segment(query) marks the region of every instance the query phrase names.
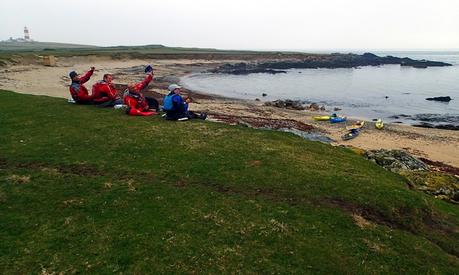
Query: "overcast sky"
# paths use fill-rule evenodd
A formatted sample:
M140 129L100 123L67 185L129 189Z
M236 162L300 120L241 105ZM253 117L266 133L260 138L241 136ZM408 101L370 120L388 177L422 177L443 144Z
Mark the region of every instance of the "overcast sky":
M40 41L66 42L95 45L126 45L161 44L170 46L197 47L207 47L229 49L312 49L319 50L342 49L459 49L459 0L267 0L263 1L249 0L132 0L127 1L105 0L77 0L73 1L51 0L0 0L0 40L21 36L25 25L29 27L33 39Z

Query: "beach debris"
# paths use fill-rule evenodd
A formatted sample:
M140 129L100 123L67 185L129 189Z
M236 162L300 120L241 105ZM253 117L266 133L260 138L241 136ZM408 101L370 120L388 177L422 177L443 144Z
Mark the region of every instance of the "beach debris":
M305 108L300 100L292 100L286 99L288 100L277 100L269 102L267 102L263 105L267 106L271 106L279 108L293 109L296 110L305 110Z
M332 110L337 111L341 111L342 109L338 107L336 107Z
M262 96L265 97L267 96L267 93L262 93Z
M390 171L397 172L401 170L418 171L428 171L429 167L425 163L418 159L414 157L405 151L401 150L391 150L381 149L379 150L370 150L365 153L365 157L370 160Z
M385 96L385 99L388 99L389 97L390 96Z
M261 101L259 98L255 98L255 101Z
M453 99L449 96L439 96L441 97L436 97L426 98L426 100L432 101L447 102L451 101Z

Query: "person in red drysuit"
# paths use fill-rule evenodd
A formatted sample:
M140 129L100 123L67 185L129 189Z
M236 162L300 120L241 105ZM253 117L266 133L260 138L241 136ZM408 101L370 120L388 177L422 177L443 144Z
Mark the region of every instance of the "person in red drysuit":
M73 71L69 73L69 77L71 78L72 82L69 88L71 96L76 103L81 104L88 104L92 103L92 99L93 99L92 95L89 95L87 88L82 84L86 83L89 80L93 73L95 69L95 67L91 67L89 71L88 71L83 75L82 76L78 75L75 71Z
M143 81L138 83L129 83L126 91L124 94L124 104L128 106L126 113L133 116L146 116L155 115L159 106L158 101L151 97L145 97L141 91L146 88L153 78L153 72L151 71L146 74L146 76ZM156 111L153 111L154 108Z
M93 85L92 90L93 103L100 107L112 107L118 104L122 104L123 102L120 97L117 91L112 82L113 78L112 74L106 74L103 76L103 80L99 81Z

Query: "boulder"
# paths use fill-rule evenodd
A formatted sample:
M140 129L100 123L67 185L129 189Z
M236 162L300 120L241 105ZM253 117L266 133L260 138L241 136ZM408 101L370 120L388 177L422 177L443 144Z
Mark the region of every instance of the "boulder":
M373 150L365 152L365 157L388 170L395 172L402 170L417 171L426 171L430 168L423 162L416 158L412 156L408 153L402 150L386 150L382 149L380 150Z
M290 100L286 99L288 100L277 100L270 102L266 102L265 105L268 106L273 106L279 108L283 108L299 110L304 110L305 108L299 100Z
M307 108L310 110L314 111L318 111L320 108L318 104L317 103L313 103Z
M438 97L426 98L426 100L433 101L448 102L452 100L453 99L449 96L440 96L442 97Z

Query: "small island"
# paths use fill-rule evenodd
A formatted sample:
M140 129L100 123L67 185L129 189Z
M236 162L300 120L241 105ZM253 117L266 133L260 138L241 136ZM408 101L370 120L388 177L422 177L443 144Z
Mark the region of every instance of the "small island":
M210 70L211 73L218 73L239 75L243 75L255 73L270 73L268 74L285 73L285 69L309 69L328 68L332 69L337 68L349 68L367 66L394 65L408 66L418 68L452 66L452 64L443 62L424 60L415 60L407 57L403 58L391 56L382 57L371 53L365 53L361 55L357 54L349 54L333 53L335 54L313 55L307 55L302 59L280 60L257 63L248 63L244 62L235 64L225 64L217 68Z

